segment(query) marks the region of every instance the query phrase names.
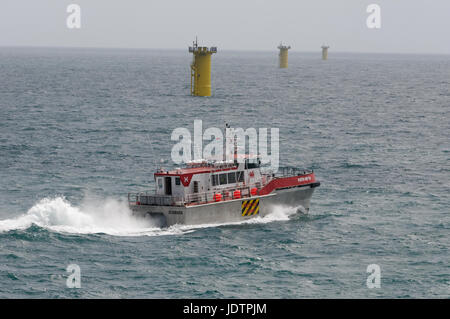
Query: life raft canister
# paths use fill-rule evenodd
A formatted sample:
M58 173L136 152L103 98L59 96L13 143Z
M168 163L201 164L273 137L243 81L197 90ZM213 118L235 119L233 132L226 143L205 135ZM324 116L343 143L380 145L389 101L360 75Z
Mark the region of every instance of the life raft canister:
M256 187L254 189L253 187L250 191L250 192L252 196L256 196L258 191Z
M241 198L241 194L240 190L235 190L233 193L233 197L234 199L238 199Z
M216 193L215 195L214 193L214 199L217 203L218 202L222 200L222 195L220 193Z

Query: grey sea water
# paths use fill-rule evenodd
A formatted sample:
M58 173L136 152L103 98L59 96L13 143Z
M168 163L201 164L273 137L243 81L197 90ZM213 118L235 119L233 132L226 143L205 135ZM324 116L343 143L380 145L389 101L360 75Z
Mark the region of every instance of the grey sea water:
M386 55L330 53L329 61L320 61L320 53L289 52L289 69L277 69L277 52L243 52L221 51L213 56L213 96L208 98L189 97L189 65L191 58L187 51L138 50L0 48L0 298L91 298L95 297L194 298L295 298L450 297L449 237L450 142L450 56ZM126 203L126 192L152 188L154 170L161 159L170 160L172 130L179 126L193 130L194 119L202 119L204 127L223 127L226 121L237 127L277 127L280 131L280 164L312 168L322 184L314 194L309 215L298 215L281 208L268 217L250 223L162 229L134 220L129 214ZM66 267L73 262L81 267L81 289L66 288ZM366 269L372 263L381 267L381 288L368 289Z

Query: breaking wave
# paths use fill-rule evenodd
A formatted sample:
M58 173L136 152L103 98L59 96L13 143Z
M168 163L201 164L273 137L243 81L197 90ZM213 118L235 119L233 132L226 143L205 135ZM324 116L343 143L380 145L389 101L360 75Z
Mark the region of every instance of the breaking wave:
M288 220L293 213L297 212L295 208L278 207L269 215L262 217L259 216L246 221L214 224L188 225L175 225L168 228L159 228L157 224L150 219L146 219L133 216L128 206L127 202L117 200L112 198L102 199L87 199L83 201L79 207L74 206L63 197L56 197L54 198L45 198L39 201L24 214L14 218L4 220L0 220L0 232L4 232L14 230L24 230L34 225L54 231L67 233L84 234L104 233L119 236L143 236L174 235L192 232L197 229L227 225L245 224L266 223L276 221Z

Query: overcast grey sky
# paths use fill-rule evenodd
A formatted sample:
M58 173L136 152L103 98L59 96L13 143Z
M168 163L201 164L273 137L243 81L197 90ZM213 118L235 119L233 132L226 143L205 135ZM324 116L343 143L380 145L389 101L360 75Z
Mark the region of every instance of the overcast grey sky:
M359 52L437 53L450 54L450 0L261 0L64 0L0 0L0 46L53 46L185 49L197 35L201 43L210 46L216 45L222 50L272 50L282 41L292 46L294 51L317 51L323 43L329 44L334 51ZM66 8L71 2L81 6L81 29L68 29L66 25ZM365 10L372 2L381 6L381 29L367 29L366 20L369 15Z

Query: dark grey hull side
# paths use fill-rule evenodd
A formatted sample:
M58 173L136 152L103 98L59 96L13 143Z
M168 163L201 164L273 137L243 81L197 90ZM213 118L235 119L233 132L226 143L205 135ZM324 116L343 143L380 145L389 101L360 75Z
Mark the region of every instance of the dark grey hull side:
M302 208L309 211L311 197L317 184L278 190L276 192L262 196L254 196L247 198L204 204L185 206L162 206L140 205L129 205L134 215L155 220L159 226L169 226L177 224L188 225L228 223L243 221L259 216L263 217L273 212L275 206L284 206L298 208ZM259 210L258 214L247 216L243 216L242 211L242 204L244 200L259 199Z

